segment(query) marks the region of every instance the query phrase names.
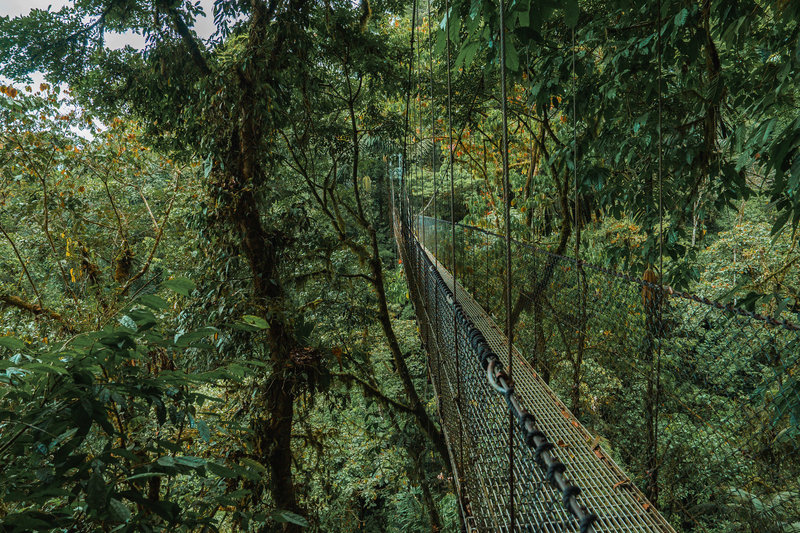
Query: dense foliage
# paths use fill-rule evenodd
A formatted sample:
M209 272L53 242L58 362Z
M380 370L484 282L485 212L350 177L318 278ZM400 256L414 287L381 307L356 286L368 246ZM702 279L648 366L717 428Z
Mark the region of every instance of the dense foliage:
M12 80L0 89L0 526L1 531L251 531L456 531L460 524L448 458L392 232L392 208L406 190L411 210L503 232L498 2L475 0L443 2L384 0L215 0L212 14L218 31L204 42L192 29L203 8L186 0L77 0L67 7L0 19L0 74ZM579 253L585 259L783 319L798 319L800 290L796 228L800 225L799 7L785 0L514 1L506 6L511 203L513 236L556 254ZM579 358L557 340L541 345L537 304L522 301L535 272L521 280L515 315L521 341L537 369L587 422L681 531L798 530L798 484L740 486L673 462L663 466L661 481L676 489L659 495L651 443L628 429L646 423L657 431L651 383L621 363L605 329L586 341L606 347ZM776 375L772 389L754 392L746 381L686 377L668 384L675 396L724 419L743 409L766 414L746 434L764 436L755 472L765 478L774 457L786 457L800 434L797 361L755 361L745 347L733 346L718 363L730 375ZM671 396L663 402L661 441L676 449L693 449L703 437ZM107 31L134 31L148 38L145 49L110 50L103 45ZM503 294L482 287L479 268L463 263L473 288L499 315ZM730 499L704 502L694 487L725 482ZM32 88L24 77L41 70L49 82ZM447 172L450 154L454 158L452 194Z

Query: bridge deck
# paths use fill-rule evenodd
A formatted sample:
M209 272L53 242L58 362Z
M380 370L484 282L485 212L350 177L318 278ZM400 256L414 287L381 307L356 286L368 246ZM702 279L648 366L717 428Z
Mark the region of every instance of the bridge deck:
M417 313L426 317L419 328L431 351L431 371L440 401L440 412L455 466L460 478L461 497L477 528L482 531L509 531L508 435L509 417L505 399L489 386L482 368L464 333L455 328L453 305L437 287L438 276L455 295L463 309L507 368L508 340L503 332L486 312L436 259L433 254L415 239L405 249L407 271L412 270L411 290L419 292L417 301L425 308ZM513 348L516 395L522 405L535 416L539 428L556 447L553 452L566 467L566 475L573 484L581 488L580 502L598 517L593 529L598 532L675 532L672 528L577 420L519 352ZM515 433L514 455L516 531L580 532L578 521L563 507L561 493L550 487L544 471L535 463L534 450L525 445L518 427ZM455 348L454 337L458 337L458 357Z

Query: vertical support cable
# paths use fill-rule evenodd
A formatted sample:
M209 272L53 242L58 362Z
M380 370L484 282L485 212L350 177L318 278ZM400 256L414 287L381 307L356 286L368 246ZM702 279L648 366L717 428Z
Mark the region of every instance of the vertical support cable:
M392 228L394 227L395 207L395 195L393 179L391 169L390 159L385 155L385 163L386 161L385 169L386 175L389 182L390 188L390 194L391 224Z
M664 232L663 223L663 146L662 123L662 45L662 19L661 0L657 0L657 7L658 11L657 15L658 27L657 31L657 54L658 76L658 172L659 194L659 290L663 285L663 236ZM659 431L658 424L660 385L660 363L662 347L662 342L659 341L656 356L656 369L654 398L654 455L658 458L658 437ZM660 331L663 323L663 300L666 295L662 289L658 299L658 327ZM656 476L654 494L658 496L658 480ZM657 476L657 466L652 475ZM657 500L652 503L657 504Z
M574 188L575 193L574 200L574 221L576 233L575 250L575 256L578 266L580 266L580 257L581 229L579 215L579 202L578 183L577 160L577 115L576 72L575 68L576 64L576 44L575 29L573 26L572 31L572 61L571 70L572 78L571 82L572 88L572 103L573 155L573 166Z
M420 188L420 214L418 220L420 235L423 246L425 245L424 214L426 206L425 201L425 186L424 171L420 155L421 153L423 136L422 123L422 79L421 54L422 42L417 48L417 120L418 138L416 152L416 164L418 179L418 184ZM422 25L420 25L420 32L422 32Z
M490 286L489 282L490 272L490 258L491 247L492 241L490 236L486 234L486 260L485 264L486 268L484 281L486 302L485 307L487 313L491 313L490 302Z
M431 161L433 188L433 197L432 201L433 211L432 217L434 236L434 257L435 265L438 271L438 206L437 208L438 187L436 169L436 115L434 80L434 48L433 39L434 35L433 24L433 17L431 4L431 0L427 0L429 43L429 62L430 84L431 131L432 148L431 153ZM438 297L435 300L435 314L438 318ZM437 346L439 346L438 332L437 328Z
M413 126L414 136L414 149L412 153L414 166L413 176L415 181L412 185L411 191L412 195L411 199L413 204L414 191L420 188L420 163L419 159L420 141L420 132L418 127L420 119L420 103L419 70L419 50L421 45L421 41L416 48L416 56L412 56L412 62L417 61L414 68L415 74L415 118ZM419 214L421 212L424 202L423 196L421 192L420 197L419 209L412 213L414 220L414 225L417 226Z
M429 31L429 51L431 112L432 164L433 196L433 217L432 217L434 236L434 260L436 269L438 273L438 209L437 205L438 185L436 171L436 121L434 83L434 56L432 14L431 0L427 0L428 19ZM437 294L434 298L435 333L437 344L437 379L441 381L441 353L438 351L441 347L438 324L439 316L439 299Z
M453 286L453 301L455 306L458 302L457 295L457 268L455 254L455 232L454 203L454 152L452 130L452 102L451 69L450 22L451 14L449 0L445 0L446 32L447 105L448 127L448 147L449 155L448 160L450 188L451 241L451 251ZM457 318L454 307L453 312L453 323L454 352L456 364L457 398L459 410L459 473L463 472L464 468L463 455L463 432L462 385L457 322Z
M657 5L658 13L657 54L658 76L658 171L659 195L659 277L663 276L663 148L662 125L662 54L661 25L661 0L658 0Z
M505 28L504 2L500 0L499 4L500 38L500 71L501 93L502 136L503 192L505 224L505 264L506 268L505 291L505 302L506 328L508 340L508 368L509 388L513 388L513 326L511 316L511 291L512 285L511 254L510 194L508 148L507 102ZM509 409L509 428L508 451L509 477L509 506L510 528L511 533L515 530L515 517L514 492L515 487L514 472L514 440L515 418L513 412Z
M576 233L575 248L576 271L577 283L579 287L579 317L577 346L573 369L573 380L571 394L571 408L576 417L579 409L580 395L580 379L585 340L586 303L584 275L580 254L581 240L581 225L578 176L577 104L576 48L576 34L575 27L572 27L572 78L571 82L572 90L573 165L574 191L574 220Z
M400 186L401 204L401 218L404 234L409 228L407 227L410 222L410 218L408 214L409 207L403 197L405 194L407 198L407 184L405 168L407 159L410 101L413 65L416 18L416 12L417 0L414 0L413 5L410 38L410 52L409 67L406 88L406 97L404 119L404 132L401 164L400 169L400 174L401 182Z

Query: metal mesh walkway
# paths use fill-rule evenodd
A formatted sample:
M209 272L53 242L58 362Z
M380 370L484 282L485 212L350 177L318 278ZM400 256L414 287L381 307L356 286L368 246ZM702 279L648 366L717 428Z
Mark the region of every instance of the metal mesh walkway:
M507 367L508 340L489 316L410 231L396 231L419 322L421 336L430 354L429 367L439 402L440 414L454 469L457 473L457 485L469 527L481 531L510 531L509 441L509 409L506 398L491 386L472 338L476 327L503 365ZM514 353L515 399L533 416L540 431L553 444L548 453L566 467L563 476L581 492L556 490L553 468L548 469L536 447L526 445L524 432L517 426L513 448L515 488L514 493L515 531L560 532L675 531L576 419L515 348ZM579 520L568 508L574 501L597 517L594 521Z

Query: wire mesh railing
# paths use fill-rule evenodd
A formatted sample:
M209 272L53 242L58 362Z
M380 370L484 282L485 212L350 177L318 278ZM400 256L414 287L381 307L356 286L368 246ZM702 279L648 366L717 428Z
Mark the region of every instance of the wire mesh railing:
M502 368L507 367L507 339L477 302L457 283L446 269L438 267L435 257L409 232L401 240L404 244L400 246L423 340L430 354L429 369L439 401L439 410L465 512L476 529L482 531L511 531L510 509L514 509L514 531L674 531L608 455L599 448L590 435L515 350L514 384L509 382ZM512 505L509 479L508 432L509 410L514 414L519 428L513 436L520 444L513 447L514 488Z
M794 379L798 366L799 329L792 324L727 306L564 256L556 255L512 238L513 318L516 346L543 382L547 383L601 442L608 455L619 461L632 476L622 482L640 487L679 531L800 531L800 458L796 428L800 423L787 412L800 403ZM415 231L428 250L438 249L438 261L444 269L457 272L458 280L496 324L505 324L504 295L504 237L481 228L455 224L455 250L451 222L421 216L415 220ZM489 429L499 448L508 437ZM590 506L591 511L602 517L602 511Z

